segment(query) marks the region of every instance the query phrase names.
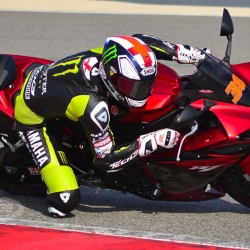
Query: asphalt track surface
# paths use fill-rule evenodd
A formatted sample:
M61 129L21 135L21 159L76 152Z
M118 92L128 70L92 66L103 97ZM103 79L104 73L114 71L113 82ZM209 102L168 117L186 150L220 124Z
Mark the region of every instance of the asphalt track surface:
M158 239L167 242L179 242L198 243L201 247L220 246L250 249L249 231L249 209L239 204L228 197L218 200L194 203L190 202L161 202L147 201L128 194L103 189L97 196L94 189L83 187L81 203L70 218L57 220L48 217L46 213L46 206L43 198L16 196L0 191L0 223L14 225L22 225L39 227L41 233L45 228L64 229L81 232L92 232L103 235L124 235L128 237L138 237ZM219 38L220 17L179 16L135 15L78 14L54 13L34 13L30 12L0 12L0 51L4 53L23 54L56 60L67 55L75 53L90 47L101 46L107 35L121 34L146 33L161 37L173 42L185 43L200 47L209 47L216 56L223 57L226 44L225 38ZM249 61L250 18L234 17L235 31L233 43L232 63ZM21 249L21 243L25 244L22 237L27 229L14 232L16 228L7 228L0 225L0 243L11 242L12 249ZM105 245L107 249L150 249L145 245L138 245L133 248L129 243L117 245ZM191 65L175 65L171 64L181 75L194 70ZM60 240L55 236L57 232L52 232L52 237L46 232L48 242L58 242L66 245L66 235ZM29 245L26 249L39 249L39 245ZM159 247L150 247L154 249L166 249L163 244ZM172 249L181 249L179 245L171 245ZM31 240L33 236L28 233L26 238L30 238L30 242L36 243ZM43 243L43 236L37 234L37 240L40 238ZM11 237L12 233L17 236L15 240ZM190 249L195 246L189 244Z

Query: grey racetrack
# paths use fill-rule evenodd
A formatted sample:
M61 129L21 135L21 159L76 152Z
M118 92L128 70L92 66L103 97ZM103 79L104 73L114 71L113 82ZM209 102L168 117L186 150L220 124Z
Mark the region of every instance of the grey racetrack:
M133 3L150 4L172 5L179 5L196 6L224 6L245 7L250 7L250 2L247 0L209 0L205 1L197 0L153 0L155 1L149 0L114 0L112 1L119 2L129 2ZM103 0L99 0L101 1Z
M159 202L143 200L132 195L108 190L101 190L97 195L94 189L82 187L82 198L81 203L70 218L58 220L50 218L45 214L46 206L43 198L26 197L16 196L0 191L0 222L47 226L99 232L113 233L179 240L192 241L250 248L249 234L250 230L249 217L250 210L227 197L219 200L192 203L176 202ZM56 60L68 55L93 47L101 46L108 35L122 34L145 33L160 37L174 43L184 43L199 47L209 47L212 53L220 58L224 56L226 44L226 39L219 36L221 17L210 17L152 16L89 14L71 14L0 12L0 53L22 54ZM238 18L234 17L235 32L233 39L232 63L250 61L249 43L250 31L250 18ZM192 72L195 68L190 65L178 65L173 62L166 63L174 68L181 74Z

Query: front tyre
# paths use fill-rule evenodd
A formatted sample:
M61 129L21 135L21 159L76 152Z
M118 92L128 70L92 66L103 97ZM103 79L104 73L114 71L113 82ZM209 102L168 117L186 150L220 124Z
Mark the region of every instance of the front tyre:
M223 190L235 200L245 206L249 208L250 208L250 181L249 181L244 177L245 173L238 165L234 165L221 174L218 178L218 180Z
M8 155L8 149L2 147L0 150L0 156L1 154L0 161L0 189L5 191L16 195L31 196L36 196L40 197L42 196L46 196L46 189L44 183L41 178L40 174L36 170L35 165L32 160L25 161L25 151L21 152L22 158L20 159L18 154L16 160L13 155L10 155L11 161L7 162L3 162L3 154Z

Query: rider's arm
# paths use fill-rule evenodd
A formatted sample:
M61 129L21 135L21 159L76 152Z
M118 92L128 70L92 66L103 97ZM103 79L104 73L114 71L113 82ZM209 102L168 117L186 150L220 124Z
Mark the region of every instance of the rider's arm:
M138 142L139 141L135 140L133 141L134 142L117 145L116 146L113 140L109 145L108 150L107 152L101 152L101 147L97 148L93 145L95 150L95 153L94 164L98 167L104 171L110 172L114 172L122 169L136 162L140 157L138 151ZM108 132L106 138L111 137L112 137L112 133ZM112 140L114 139L113 137ZM103 146L104 147L107 145Z
M90 143L94 157L94 164L99 168L104 171L110 172L117 171L138 160L139 158L138 148L138 144L137 140L123 144L119 145L115 145L114 138L113 134L109 127L110 117L108 107L105 99L97 98L91 95L89 101L83 116L78 119L84 127Z
M201 50L192 47L188 45L180 44L173 44L167 41L165 41L156 37L151 36L142 34L135 34L133 36L138 38L144 42L145 42L145 44L149 46L155 54L157 59L178 61L176 62L180 63L189 64L196 63L200 62L199 61L204 59L205 55ZM202 49L208 53L212 53L206 48Z
M168 60L175 60L176 56L176 49L175 45L169 42L159 39L159 38L143 34L135 34L132 36L138 38L147 44L152 50L155 54L157 58L157 59Z
M93 154L95 155L94 164L103 171L112 172L120 170L129 165L135 162L140 158L150 154L157 150L159 148L172 148L177 142L179 135L179 133L175 131L167 129L158 130L149 134L143 135L133 141L117 145L115 144L113 135L109 127L109 122L110 120L108 107L106 101L91 96L83 116L78 119L84 127L90 143L92 147Z

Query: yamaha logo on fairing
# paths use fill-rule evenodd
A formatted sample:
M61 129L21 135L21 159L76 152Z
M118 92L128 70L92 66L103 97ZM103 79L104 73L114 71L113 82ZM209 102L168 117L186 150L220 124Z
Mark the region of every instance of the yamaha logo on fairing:
M156 70L155 67L147 67L149 68L144 68L141 72L142 75L145 76L151 75L155 73Z

